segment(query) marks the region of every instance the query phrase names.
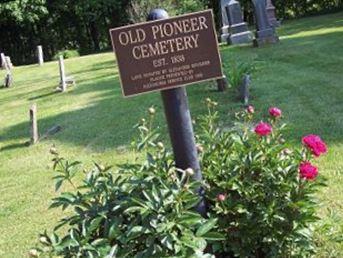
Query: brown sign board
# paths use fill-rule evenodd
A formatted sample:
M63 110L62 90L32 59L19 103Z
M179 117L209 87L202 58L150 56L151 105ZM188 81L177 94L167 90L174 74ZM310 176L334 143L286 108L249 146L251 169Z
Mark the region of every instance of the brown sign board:
M163 90L182 86L193 83L219 78L223 75L216 34L214 27L214 22L212 10L198 12L166 19L153 21L116 28L110 30L111 37L114 51L116 55L120 75L122 88L124 96L130 96L152 91Z

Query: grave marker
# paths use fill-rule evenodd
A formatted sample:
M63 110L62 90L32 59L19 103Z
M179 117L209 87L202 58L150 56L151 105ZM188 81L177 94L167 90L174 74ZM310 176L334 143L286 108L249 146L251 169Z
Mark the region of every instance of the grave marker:
M278 36L276 35L275 30L270 24L267 15L266 4L265 0L252 0L254 9L254 13L256 22L256 37L254 41L254 45L257 46L261 46L266 44L270 44L277 43L279 40Z
M37 108L36 104L33 104L30 108L29 112L30 116L30 133L31 137L30 142L32 145L38 142L39 138L38 128L37 123Z
M266 0L266 5L267 15L269 22L271 26L276 27L280 26L280 22L277 20L276 15L275 9L276 9L271 0Z
M60 82L59 89L63 92L65 92L67 88L65 72L64 61L62 54L61 56L60 54L59 59L59 64L60 78Z
M5 56L5 64L6 64L8 69L12 69L13 67L13 63L12 65L11 58L9 56Z
M221 34L221 38L220 39L222 43L227 43L230 35L229 30L230 25L228 17L227 18L226 6L229 4L230 0L220 0L220 8L221 16L222 26L220 30Z
M226 11L230 26L229 28L230 34L228 38L228 43L233 44L239 44L248 43L252 41L253 37L252 38L252 33L248 30L248 26L247 25L243 20L242 12L241 7L239 2L235 0L230 0L228 4L225 7L225 11Z
M149 22L117 28L110 30L113 46L117 59L123 92L123 96L130 96L152 91L161 90L162 99L175 159L176 167L184 170L191 168L195 171L193 179L201 182L202 178L189 107L186 90L183 86L193 83L213 79L222 79L223 75L212 11L209 10L171 18L165 10L161 9L152 10L147 18ZM196 207L200 214L205 215L206 211L204 200ZM203 197L203 189L199 189L199 195Z
M37 48L38 62L39 66L41 66L45 63L44 62L43 50L41 45L38 45Z

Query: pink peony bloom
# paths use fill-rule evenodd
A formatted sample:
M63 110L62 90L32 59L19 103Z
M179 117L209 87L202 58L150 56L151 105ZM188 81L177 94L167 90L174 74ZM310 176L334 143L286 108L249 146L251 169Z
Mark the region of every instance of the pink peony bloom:
M299 167L300 176L301 178L305 178L307 180L312 180L316 178L318 174L318 168L312 165L310 162L306 161L307 162L302 162Z
M249 114L253 114L255 111L253 106L249 105L246 109L246 110Z
M281 116L282 115L282 111L278 108L276 107L272 107L269 109L269 113L272 117L277 118Z
M217 200L220 202L222 202L226 200L226 195L224 194L218 194L217 196Z
M269 135L272 131L272 126L270 124L262 122L260 122L255 128L254 130L256 134L261 135L259 136L264 136Z
M325 143L319 136L310 134L312 135L308 135L302 138L302 142L307 148L311 150L312 154L317 157L318 157L322 154L325 154L327 151L327 147Z

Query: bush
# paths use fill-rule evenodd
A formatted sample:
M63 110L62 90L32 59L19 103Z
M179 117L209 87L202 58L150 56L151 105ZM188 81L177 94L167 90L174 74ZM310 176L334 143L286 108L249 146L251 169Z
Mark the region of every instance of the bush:
M232 62L232 63L227 70L228 80L230 87L237 89L241 86L243 78L243 77L245 74L249 74L255 71L255 66L251 63L242 63Z
M148 153L147 160L141 164L128 164L120 165L118 172L112 173L110 168L98 164L90 171L86 173L81 185L77 186L74 182L75 175L81 170L79 162L69 162L60 157L56 149L50 150L54 155L54 168L57 173L55 177L57 191L67 181L75 191L69 192L62 192L59 197L54 198L50 208L56 208L69 209L72 214L63 218L51 234L44 233L40 235L41 247L37 249L39 253L69 257L147 257L181 257L210 258L211 256L203 253L207 245L207 240L224 237L210 231L216 226L216 219L205 219L193 210L199 202L199 198L196 193L200 182L194 182L190 180L192 170L183 171L174 169L172 155L165 149L162 143L155 144L146 140L146 134L141 136L144 143L149 143L153 145L152 153ZM137 126L144 132L148 132L145 120ZM57 230L62 227L66 228L67 234L58 236ZM141 144L140 148L145 148L149 145Z
M281 110L277 108L271 108L268 123L260 123L255 126L253 122L254 109L250 107L237 115L239 122L230 130L220 128L218 114L215 109L216 103L207 98L208 114L199 118L198 147L204 178L203 182L194 182L191 178L194 173L192 169L181 170L176 168L171 153L167 151L163 143L158 141L159 135L152 125L155 109L149 108L149 119L143 119L136 126L140 133L134 144L137 150L144 150L147 154L147 160L138 163L132 162L118 166L117 172L112 172L110 167L95 164L91 171L84 171L84 179L80 185L75 183L75 176L82 170L80 162L70 162L60 157L56 149L52 148L56 185L56 190L60 189L64 183L69 183L74 190L69 192L63 192L52 201L51 208L69 209L69 215L63 218L50 235L46 232L40 235L40 246L30 251L32 257L38 254L55 255L66 257L153 257L206 258L217 257L306 257L313 253L315 248L312 239L312 225L318 219L315 215L317 207L313 196L324 181L316 167L310 163L314 156L319 156L327 151L325 144L318 136L312 135L303 138L304 147L300 150L288 148L282 135ZM197 194L200 185L206 190L206 200L208 209L207 218L203 218L194 211L200 200Z
M60 55L62 55L64 59L66 59L80 56L79 52L77 51L79 50L61 50L63 51L59 51L53 56L53 60L58 60Z
M207 186L206 195L209 206L209 213L219 221L218 232L226 235L226 240L213 245L213 251L224 257L304 257L314 251L311 224L317 220L316 213L316 206L313 195L324 182L321 176L314 180L317 175L317 169L307 162L312 159L312 154L305 147L300 150L289 149L282 135L282 131L285 125L281 124L281 110L277 108L270 108L270 116L268 123L259 123L256 127L252 121L254 110L252 107L236 115L244 122L236 123L235 127L229 130L220 130L218 123L218 113L213 110L213 103L208 100L209 114L200 120L201 130L199 140L205 151L202 156L202 167ZM323 145L321 151L326 152L325 144L320 141ZM302 168L304 164L308 165L305 170ZM298 174L300 169L303 174Z

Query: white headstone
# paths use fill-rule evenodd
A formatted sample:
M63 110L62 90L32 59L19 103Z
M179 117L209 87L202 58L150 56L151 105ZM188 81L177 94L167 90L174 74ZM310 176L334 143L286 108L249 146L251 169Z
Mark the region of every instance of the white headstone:
M38 62L38 63L41 67L44 63L43 50L41 45L37 46Z
M64 64L64 60L62 55L59 56L59 61L60 77L60 87L63 93L65 90L66 92L67 86L65 72Z

